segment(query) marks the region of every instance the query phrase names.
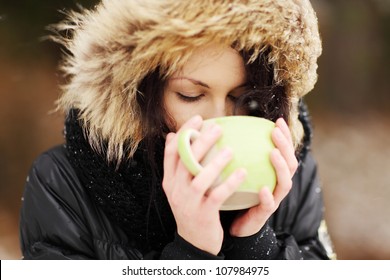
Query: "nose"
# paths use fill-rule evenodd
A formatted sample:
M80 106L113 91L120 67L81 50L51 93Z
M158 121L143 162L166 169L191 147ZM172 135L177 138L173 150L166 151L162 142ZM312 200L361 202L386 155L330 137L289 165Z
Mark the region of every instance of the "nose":
M226 99L218 99L213 102L209 109L209 111L207 115L207 118L215 118L220 117L229 116L233 114L233 109L227 101Z

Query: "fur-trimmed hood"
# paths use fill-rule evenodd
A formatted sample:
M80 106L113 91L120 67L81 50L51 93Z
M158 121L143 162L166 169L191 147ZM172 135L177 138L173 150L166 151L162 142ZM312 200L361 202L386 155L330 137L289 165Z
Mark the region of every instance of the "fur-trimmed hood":
M59 108L67 111L71 108L80 109L81 118L91 144L98 149L106 143L108 159L121 159L128 151L131 156L143 138L140 107L137 103L138 87L145 76L158 68L167 77L180 68L196 49L212 42L232 46L238 50L253 50L252 61L266 48L270 48L269 63L273 64L276 82L286 87L291 109L289 123L295 143L299 142L302 136L302 131L298 119L298 100L312 89L317 79L317 59L321 52L321 43L318 31L317 19L309 0L170 0L104 0L93 9L70 13L68 19L55 27L59 34L67 34L54 38L66 47L68 53L64 60L63 69L69 80L63 87L63 93L58 102Z

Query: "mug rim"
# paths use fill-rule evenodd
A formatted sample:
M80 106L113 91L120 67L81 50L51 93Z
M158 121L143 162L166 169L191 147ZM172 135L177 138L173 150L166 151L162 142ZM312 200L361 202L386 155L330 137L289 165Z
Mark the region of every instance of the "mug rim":
M205 119L204 122L215 120L220 120L231 119L235 118L236 119L240 118L241 119L245 119L260 120L269 122L274 124L276 123L268 119L262 117L258 117L245 115L231 115L231 116L213 117L214 118Z

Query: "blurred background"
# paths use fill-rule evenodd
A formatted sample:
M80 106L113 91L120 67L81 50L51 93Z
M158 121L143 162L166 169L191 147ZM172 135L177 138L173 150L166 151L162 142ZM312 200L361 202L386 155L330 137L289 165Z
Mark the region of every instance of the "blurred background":
M306 98L314 124L314 142L313 151L318 163L325 203L325 216L332 241L338 259L390 259L390 104L390 0L311 0L317 12L323 44L323 53L319 60L319 79L315 88ZM77 6L92 7L98 2L91 0L39 0L35 1L21 0L0 0L0 259L20 259L18 232L19 209L26 176L33 161L42 152L55 144L62 143L63 116L57 113L51 114L61 81L58 69L62 51L58 45L43 38L49 34L46 27L63 19L63 11Z

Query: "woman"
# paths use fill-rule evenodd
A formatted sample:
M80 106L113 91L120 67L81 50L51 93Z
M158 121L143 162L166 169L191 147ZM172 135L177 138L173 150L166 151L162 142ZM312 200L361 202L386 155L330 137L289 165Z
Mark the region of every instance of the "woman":
M321 51L316 18L309 1L131 1L105 0L93 10L70 14L69 20L55 27L59 34L66 34L70 37L55 37L70 51L62 67L69 78L57 105L66 112L65 145L53 148L39 157L33 165L28 178L21 213L21 247L26 259L232 259L327 259L326 253L318 237L318 230L322 217L322 201L315 164L309 152L311 132L302 97L312 89L316 80L316 61ZM233 155L227 151L221 153L197 176L191 176L183 166L177 154L177 132L188 127L199 129L203 119L234 114L245 114L264 117L276 122L272 137L276 147L270 157L277 174L277 185L273 193L265 189L259 193L261 204L247 210L220 212L219 207L245 177L245 170L239 170L205 197L206 190ZM220 129L214 126L193 143L194 154L200 158L220 136Z

